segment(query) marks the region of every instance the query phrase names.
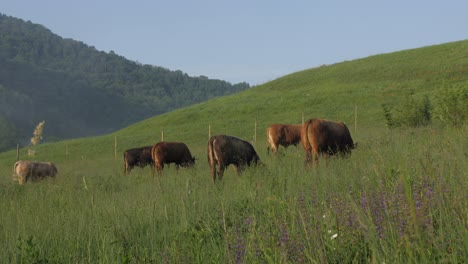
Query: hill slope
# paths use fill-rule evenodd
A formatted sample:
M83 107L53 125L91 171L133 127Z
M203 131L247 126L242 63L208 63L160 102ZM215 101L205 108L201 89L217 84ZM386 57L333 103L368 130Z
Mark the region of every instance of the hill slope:
M43 26L0 14L0 103L0 151L13 146L20 141L25 142L30 136L36 124L46 119L46 136L48 140L94 135L108 133L143 119L215 97L231 94L249 88L248 83L231 84L221 80L212 80L204 76L191 77L180 71L173 71L160 67L140 64L126 59L112 52L106 53L75 40L61 38Z
M463 87L468 90L468 40L457 42L386 54L315 68L292 74L243 92L228 96L221 97L189 107L181 109L145 120L109 135L97 138L81 139L39 146L40 152L44 152L44 159L48 159L50 154L55 159L64 159L64 145L69 144L70 149L75 149L74 155L90 157L105 153L110 156L114 151L114 138L118 140L118 153L129 147L152 144L161 140L161 135L168 141L184 141L195 147L199 153L204 153L209 127L212 134L224 133L238 136L253 141L256 125L258 148L265 147L265 129L271 123L300 123L304 112L305 118L319 117L347 122L356 141L362 141L368 129L383 128L385 123L381 105L385 103L391 105L399 104L410 92L417 96L428 95L431 99L438 90L454 87ZM357 128L354 127L355 121L355 106L357 106Z
M441 90L453 87L463 87L468 91L468 40L446 44L374 56L362 59L307 70L295 73L243 92L234 95L218 98L190 107L182 109L138 123L115 133L117 136L147 137L162 130L173 139L181 138L195 142L207 136L208 126L211 125L212 133L227 133L250 139L254 136L254 124L257 119L258 136L263 139L267 125L275 122L300 123L304 112L305 118L319 117L346 122L354 132L355 105L357 108L357 138L361 130L386 126L381 104L397 105L412 92L417 96L428 95L432 100L434 94Z

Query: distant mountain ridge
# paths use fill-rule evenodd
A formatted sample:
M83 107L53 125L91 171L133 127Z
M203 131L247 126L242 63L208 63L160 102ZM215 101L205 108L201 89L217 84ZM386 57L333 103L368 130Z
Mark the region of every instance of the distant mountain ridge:
M249 83L232 84L226 81L210 79L204 76L191 77L179 70L173 71L161 67L137 63L116 54L112 51L108 53L100 51L79 41L63 38L53 33L44 26L5 15L0 12L0 151L13 147L18 142L26 142L38 122L46 120L45 135L48 140L96 135L113 131L148 117L207 100L214 97L227 95L250 88Z

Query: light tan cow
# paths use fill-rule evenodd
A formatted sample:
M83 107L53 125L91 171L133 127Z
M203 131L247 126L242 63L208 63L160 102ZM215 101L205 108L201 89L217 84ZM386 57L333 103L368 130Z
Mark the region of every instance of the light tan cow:
M14 179L17 180L20 185L22 185L28 181L35 181L40 180L46 177L55 177L58 172L57 168L53 163L49 162L22 161L17 161L14 166Z
M298 125L276 124L271 124L267 130L267 137L269 145L267 148L268 153L270 153L270 147L275 155L280 145L286 148L291 145L295 145L295 146L301 142L301 135L302 125Z

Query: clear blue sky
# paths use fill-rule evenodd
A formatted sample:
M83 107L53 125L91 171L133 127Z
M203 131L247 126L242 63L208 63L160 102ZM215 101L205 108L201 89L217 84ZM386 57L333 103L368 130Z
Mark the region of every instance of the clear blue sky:
M1 0L0 12L12 16L43 25L62 37L76 39L105 52L113 51L131 60L185 72L192 76L202 75L235 83L245 81L253 85L260 84L297 71L333 63L365 57L372 55L460 40L468 39L468 0L425 1L421 0L400 0L384 1L372 0L358 1L310 0L298 1L230 0L155 0L151 1L89 0L72 1L60 0Z

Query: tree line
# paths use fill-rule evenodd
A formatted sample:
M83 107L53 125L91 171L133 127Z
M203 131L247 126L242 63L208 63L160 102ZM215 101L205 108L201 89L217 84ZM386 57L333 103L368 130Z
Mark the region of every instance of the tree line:
M161 67L142 64L125 58L111 51L107 53L79 41L63 38L53 33L44 26L5 15L0 12L0 152L13 147L19 142L26 142L37 123L43 120L47 121L46 141L107 133L149 117L213 98L239 92L251 87L245 82L234 84L221 80L211 79L205 76L193 77L179 70L174 71Z

